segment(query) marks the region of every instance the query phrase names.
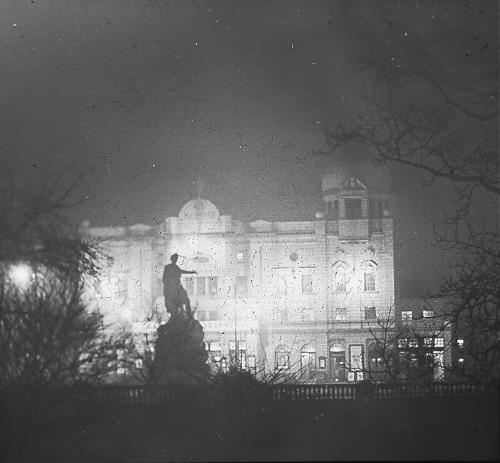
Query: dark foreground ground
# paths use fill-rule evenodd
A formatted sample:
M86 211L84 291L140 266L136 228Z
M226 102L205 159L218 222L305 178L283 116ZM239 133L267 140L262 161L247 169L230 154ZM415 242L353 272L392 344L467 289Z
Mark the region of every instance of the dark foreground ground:
M43 410L39 418L40 425L30 431L14 416L2 415L2 450L1 461L86 462L232 461L282 460L289 461L322 460L499 460L499 428L498 397L475 399L455 399L343 401L273 402L266 400L223 400L216 403L193 397L192 400L179 401L170 406L117 406L88 404L84 407L62 409L55 413L53 406Z

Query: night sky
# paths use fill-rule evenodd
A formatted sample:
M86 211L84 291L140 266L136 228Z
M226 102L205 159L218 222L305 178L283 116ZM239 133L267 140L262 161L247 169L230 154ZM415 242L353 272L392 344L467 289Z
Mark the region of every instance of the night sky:
M63 169L88 172L76 194L85 201L73 214L76 220L89 219L92 225L152 224L178 213L183 204L196 194L195 180L203 180L203 196L215 203L221 212L245 220L310 220L321 206L321 174L334 167L334 160L310 154L326 145L321 127L357 107L355 92L365 85L356 67L356 54L371 47L370 35L398 41L403 32L425 35L430 19L417 2L362 2L310 1L257 1L43 0L0 0L0 38L1 164L4 175L14 176L30 186ZM430 245L433 239L432 223L453 206L451 189L442 181L431 187L420 186L417 172L392 166L397 228L396 246L403 293L414 294L433 282L445 269L441 253ZM487 3L489 11L472 1L468 16L454 17L452 2L441 2L442 27L481 27L481 15L498 15L494 2ZM487 213L493 206L485 203L481 208Z

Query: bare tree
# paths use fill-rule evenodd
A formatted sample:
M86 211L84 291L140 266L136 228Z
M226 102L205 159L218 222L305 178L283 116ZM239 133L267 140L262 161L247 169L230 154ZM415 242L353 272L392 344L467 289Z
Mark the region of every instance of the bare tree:
M371 45L363 44L368 51L357 56L357 63L365 78L366 90L358 93L360 109L336 121L333 126L324 128L328 149L317 151L325 156L335 156L342 146L351 143L361 144L371 152L375 163L395 162L418 169L425 185L440 179L450 180L457 194L457 208L454 214L443 218L442 224L436 228L436 245L459 254L456 265L443 283L439 296L446 297L449 303L448 318L454 320L453 348L460 347L467 355L460 358L463 366L456 371L477 379L499 381L500 336L499 307L500 262L498 224L478 225L473 216L476 208L488 200L498 201L500 191L498 161L498 5L494 2L409 4L399 8L397 15L380 4L380 16L385 22L382 33L370 35ZM480 30L475 19L479 14L482 23ZM362 16L364 5L356 13ZM387 24L392 28L386 35Z
M53 407L65 399L69 399L79 387L104 381L117 366L117 349L129 349L132 344L127 333L106 334L100 313L88 311L85 302L85 286L99 272L100 249L93 243L82 240L77 229L65 219L64 212L75 204L70 200L76 184L70 181L64 189L60 180L35 192L11 188L0 190L0 351L0 391L5 401L12 407L13 425L19 420L19 449L31 449L36 454L37 428L40 424L40 411L49 404ZM31 458L25 452L20 458Z

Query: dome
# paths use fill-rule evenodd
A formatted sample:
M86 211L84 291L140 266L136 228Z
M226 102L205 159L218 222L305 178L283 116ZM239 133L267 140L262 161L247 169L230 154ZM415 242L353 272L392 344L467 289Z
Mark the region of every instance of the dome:
M179 219L183 221L210 221L217 220L220 215L218 210L216 206L211 202L205 199L194 199L185 204L180 211L179 215Z
M391 183L391 178L387 165L378 165L374 162L376 157L369 153L365 146L358 144L349 144L337 149L335 154L332 158L332 166L329 172L324 175L322 179L322 191L327 191L333 189L337 189L350 178L356 178L370 190L389 190Z

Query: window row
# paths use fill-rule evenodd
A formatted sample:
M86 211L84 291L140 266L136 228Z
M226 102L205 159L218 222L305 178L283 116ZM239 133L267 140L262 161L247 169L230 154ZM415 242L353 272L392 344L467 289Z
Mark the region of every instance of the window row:
M363 218L362 202L361 198L346 198L344 201L344 215L345 219L352 220ZM388 209L389 207L388 202L381 199L370 199L368 203L368 218L380 219L388 215ZM326 215L327 219L336 220L340 219L339 206L339 200L335 200L326 203Z
M183 285L186 291L189 296L216 296L219 291L218 277L212 276L199 276L195 277L183 277ZM247 295L247 276L237 276L235 280L235 288L234 286L235 296L243 296Z
M444 337L425 337L423 338L404 338L398 339L398 348L402 349L423 347L428 348L444 348Z
M410 321L414 319L414 316L413 311L409 310L403 310L405 311L401 311L401 320L404 321ZM422 313L422 318L432 318L435 316L435 312L432 310L423 310Z
M344 307L336 308L329 309L328 318L333 321L344 321L349 320L348 309ZM377 319L377 311L376 307L370 306L372 307L364 307L362 315L364 319L368 321Z
M347 272L341 270L335 272L334 287L334 291L337 293L346 293L348 280ZM313 294L315 289L312 274L302 274L302 282L301 286L302 294ZM374 272L370 271L364 273L364 292L372 292L376 291L376 277ZM283 295L287 294L290 284L286 278L283 277L278 279L277 293Z

